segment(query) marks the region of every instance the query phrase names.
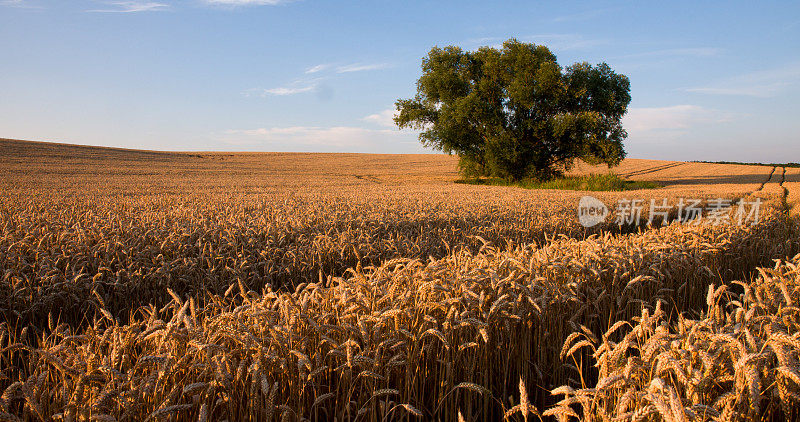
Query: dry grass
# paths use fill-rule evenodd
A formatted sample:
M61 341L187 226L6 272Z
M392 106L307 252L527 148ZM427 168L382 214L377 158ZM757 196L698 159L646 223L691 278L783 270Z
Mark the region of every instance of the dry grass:
M0 163L9 176L0 182L0 312L0 420L274 420L514 419L526 419L555 403L548 391L560 385L594 385L598 375L585 348L568 349L577 361L561 361L561 344L576 331L596 340L619 321L628 321L661 302L666 323L701 318L708 284L725 285L756 273L754 268L800 252L799 221L780 212L769 212L756 227L674 225L650 230L620 229L611 222L587 231L575 221L575 206L583 193L455 184L455 162L451 157L326 154L187 154L144 152L0 141ZM696 173L698 185L676 179L663 190L594 194L610 205L622 198L731 197L757 190L767 176L746 168L715 185ZM631 172L647 176L679 168L658 163L627 160ZM761 188L758 193L778 204L781 197ZM580 406L552 412L581 412ZM794 403L780 396L774 403Z

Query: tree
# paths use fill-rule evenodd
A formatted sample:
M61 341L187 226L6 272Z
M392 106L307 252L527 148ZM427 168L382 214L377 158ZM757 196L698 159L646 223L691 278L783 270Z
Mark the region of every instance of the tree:
M394 120L400 128L412 128L422 130L419 137L423 145L459 156L459 166L464 175L470 177L482 176L499 177L513 181L529 178L547 180L558 176L570 169L578 158L594 164L605 163L610 167L618 164L626 156L622 143L627 135L620 122L631 99L628 77L614 72L605 62L595 67L585 63L577 63L564 69L557 63L555 56L548 48L511 39L505 42L501 49L485 47L473 52L466 52L454 45L443 48L434 47L422 61L422 75L417 82L417 93L413 99L400 99L395 103L398 113Z

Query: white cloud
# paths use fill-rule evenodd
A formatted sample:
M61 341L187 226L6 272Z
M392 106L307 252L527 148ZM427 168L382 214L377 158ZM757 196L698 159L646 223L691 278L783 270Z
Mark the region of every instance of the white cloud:
M0 6L4 6L20 8L35 9L39 9L42 7L35 5L31 4L29 0L0 0Z
M391 107L378 113L372 114L364 117L362 120L369 122L374 123L381 126L392 127L396 127L393 119L396 115L397 111L394 107Z
M328 64L320 64L308 68L305 72L307 74L311 74L319 72L324 70L330 67L332 65Z
M784 91L800 82L800 63L795 63L790 65L774 69L754 72L714 82L706 86L683 89L684 91L704 94L723 95L745 96L765 98L777 96Z
M731 120L730 114L694 105L674 105L676 106L645 108L631 108L623 119L623 125L633 140L638 140L650 138L676 137L687 133L690 129L711 124L725 122Z
M262 128L246 130L228 130L224 142L235 145L254 147L268 147L274 149L288 150L329 149L337 150L348 149L361 149L374 147L378 139L390 136L398 136L401 132L389 130L375 130L358 127L341 126L324 128L320 127L297 126L293 127L282 127Z
M782 89L787 87L790 84L783 82L760 85L746 85L715 86L691 88L686 89L684 91L696 93L716 95L723 95L744 96L764 98L772 97L778 94Z
M345 73L365 71L378 70L387 68L389 65L385 63L365 64L356 63L337 67L337 73Z
M112 13L130 13L165 10L169 8L168 4L146 1L108 1L104 4L114 7L113 9L99 9L87 10L87 12Z
M289 86L266 89L258 88L251 89L244 91L243 95L247 97L258 96L262 97L271 96L285 96L311 92L317 91L318 84L315 79L310 81L297 81L289 85Z
M302 93L310 92L316 89L316 85L309 85L311 86L295 87L282 87L263 90L267 94L281 96L292 95Z

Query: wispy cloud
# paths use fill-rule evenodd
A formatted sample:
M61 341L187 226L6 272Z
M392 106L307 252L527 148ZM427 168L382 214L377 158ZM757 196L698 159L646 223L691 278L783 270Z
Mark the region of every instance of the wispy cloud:
M704 94L719 95L742 96L764 98L775 97L782 89L787 87L788 83L772 83L768 84L755 86L751 85L745 86L728 86L706 87L688 88L684 91Z
M308 68L305 72L306 74L310 74L317 73L324 70L325 70L332 66L329 64L320 64Z
M354 63L343 65L337 65L329 63L324 63L312 66L308 68L303 72L306 74L314 74L331 69L337 73L347 73L365 71L378 70L390 67L389 63L362 63Z
M37 9L41 9L41 6L36 5L32 4L29 0L0 0L0 6L4 6L20 8Z
M336 70L337 73L347 73L365 71L378 70L388 68L389 64L385 63L363 64L359 63L356 63L337 67Z
M337 150L359 148L367 148L375 144L376 140L391 136L398 136L401 132L385 129L377 130L348 126L326 127L301 126L293 127L276 127L239 130L230 130L225 133L224 142L240 146L263 147L286 150L305 150L309 149L320 150L330 149Z
M329 73L334 72L338 74L376 70L383 69L391 66L386 63L376 63L370 64L354 63L349 65L321 64L310 67L305 70L303 74L312 76L301 76L287 85L279 87L266 89L262 88L255 88L244 91L243 95L249 97L257 96L261 97L274 96L286 96L311 92L315 92L320 99L329 99L332 94L330 87L323 82L337 76ZM317 74L330 70L328 75L317 76Z
M688 133L692 128L700 126L725 122L733 119L731 114L695 105L677 105L673 106L645 108L631 108L623 120L623 125L633 141L651 138L655 139L674 138Z
M393 106L378 113L372 114L364 117L362 120L382 126L391 127L396 127L393 119L396 115L397 111Z
M111 7L112 8L87 10L87 12L108 13L132 13L141 12L160 11L169 9L169 5L164 3L145 1L107 1L103 3Z
M766 98L773 97L796 85L800 82L800 62L789 65L774 69L754 72L710 83L709 85L684 89L684 91L703 94L744 96Z
M264 91L265 93L280 96L292 95L296 94L310 92L316 89L316 85L310 85L312 86L296 87L292 88L288 87L283 87L268 89Z
M265 97L268 96L285 96L298 94L312 92L317 89L317 83L310 83L310 84L271 88L269 89L256 88L245 91L244 95L248 97L255 96Z

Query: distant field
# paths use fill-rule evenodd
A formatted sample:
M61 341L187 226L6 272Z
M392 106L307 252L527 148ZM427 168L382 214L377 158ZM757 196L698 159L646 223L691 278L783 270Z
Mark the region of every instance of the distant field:
M572 413L661 419L666 405L671 415L708 421L722 413L790 420L798 415L798 340L798 258L773 270L757 270L800 253L800 223L785 211L800 198L800 168L627 159L612 171L626 179L657 182L662 188L619 192L588 192L458 184L457 158L444 155L172 152L139 151L0 139L0 396L0 420L231 420L459 420L524 419L548 408L546 420ZM672 224L667 227L619 226L613 216L589 229L577 222L577 202L588 193L611 207L625 199L643 199L645 220L651 200L763 198L763 220L754 226ZM608 173L609 169L580 164L570 174ZM737 279L753 285L741 297ZM617 350L596 369L597 356ZM760 381L756 386L744 380L755 372ZM692 324L708 328L686 332Z
M46 189L57 195L79 193L128 194L140 195L169 194L189 195L211 193L246 195L283 195L290 191L297 195L324 193L335 196L413 194L431 195L468 194L497 199L498 195L523 195L527 200L535 194L518 192L514 189L458 185L452 183L459 178L456 157L436 154L399 155L312 153L177 153L130 150L8 140L0 140L0 164L8 176L0 180L0 186L7 192ZM783 168L777 168L771 178L772 167L633 159L627 159L610 171L632 180L653 181L665 187L655 192L641 193L640 197L717 197L736 198L757 192L766 198L780 197ZM796 202L800 179L800 169L787 168L783 186L789 188L791 202ZM608 167L579 164L570 174L604 173L609 171ZM573 196L568 192L540 191L534 195L541 198ZM604 196L612 202L631 193L609 193Z
M399 155L312 153L174 153L130 150L8 140L0 140L0 163L10 176L2 181L5 188L46 187L61 190L93 190L101 188L110 193L157 193L153 190L186 194L206 190L246 193L267 193L287 188L298 188L305 191L323 187L417 187L424 190L434 186L472 190L477 188L453 186L452 182L458 179L457 157L437 154ZM741 195L756 190L770 174L771 167L727 164L714 164L635 159L625 159L621 165L612 169L615 173L636 180L649 180L665 185L670 193L686 192L707 195ZM577 174L609 172L608 167L580 164L571 174ZM786 183L800 183L798 169L788 168ZM776 178L769 183L779 183ZM484 191L492 188L478 187Z

